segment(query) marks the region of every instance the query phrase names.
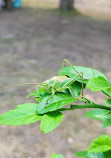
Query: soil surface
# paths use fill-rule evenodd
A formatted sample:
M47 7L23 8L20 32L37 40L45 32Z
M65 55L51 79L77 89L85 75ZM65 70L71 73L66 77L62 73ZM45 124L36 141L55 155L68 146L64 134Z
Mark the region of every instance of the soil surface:
M56 75L62 64L62 60L66 58L74 65L80 65L95 68L106 74L111 80L111 21L105 21L96 19L73 13L61 13L55 10L35 9L22 9L17 11L7 12L4 11L0 13L0 87L18 83L31 82L41 82L51 77ZM50 158L50 155L55 152L63 154L67 158L75 158L74 153L76 151L87 149L90 142L96 137L104 133L110 134L111 127L102 130L102 124L101 122L82 117L88 110L76 110L74 111L65 113L64 120L58 128L52 132L46 135L40 132L39 126L40 122L39 122L26 126L15 127L11 126L0 126L0 158ZM33 100L24 98L34 89L35 86L31 86L27 86L13 87L0 91L0 114L6 112L10 109L14 109L18 104L22 104L26 102L33 102ZM105 98L101 93L92 94L88 91L87 97L97 102L102 104Z

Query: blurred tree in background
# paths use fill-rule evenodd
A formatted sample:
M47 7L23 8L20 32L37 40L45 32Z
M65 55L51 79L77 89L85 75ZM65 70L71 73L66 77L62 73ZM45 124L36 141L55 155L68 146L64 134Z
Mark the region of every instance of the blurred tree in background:
M68 11L69 9L69 11L74 9L74 0L60 0L60 8L61 10L65 10Z

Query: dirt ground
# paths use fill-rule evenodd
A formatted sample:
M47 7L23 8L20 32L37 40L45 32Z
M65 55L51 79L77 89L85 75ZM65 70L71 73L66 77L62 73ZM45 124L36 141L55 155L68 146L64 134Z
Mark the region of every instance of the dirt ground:
M110 19L111 21L111 0L92 0L94 1L88 0L74 0L74 6L83 13L87 15L93 16L94 17L98 17L102 19ZM60 0L30 0L32 1L28 0L22 0L22 4L24 7L28 7L37 8L38 6L42 8L48 8L46 9L53 8L58 8L59 6Z
M30 82L41 82L51 77L56 75L61 66L63 58L67 58L73 65L81 65L95 68L106 74L111 80L111 21L96 19L73 13L61 13L55 10L35 9L20 9L20 10L9 12L4 11L0 13L0 87L17 83ZM46 135L40 132L39 127L40 122L25 126L16 127L10 126L0 126L0 158L50 158L50 155L54 152L63 154L67 158L75 158L74 152L84 149L87 149L89 143L96 137L104 133L110 134L111 127L102 130L102 126L101 122L92 120L87 118L83 118L83 116L87 110L74 111L65 113L64 119L60 126L56 130ZM0 91L0 114L16 107L16 105L25 103L26 102L34 102L30 99L25 99L25 96L33 90L35 86L23 86L19 87L14 87ZM94 95L89 92L87 96L98 103L102 104L105 98L101 93Z

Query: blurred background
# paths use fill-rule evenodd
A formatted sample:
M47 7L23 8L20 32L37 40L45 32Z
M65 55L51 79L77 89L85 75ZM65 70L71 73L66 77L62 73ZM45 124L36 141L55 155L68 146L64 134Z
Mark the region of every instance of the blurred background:
M56 75L62 64L62 60L65 58L69 60L73 65L80 65L95 68L104 73L111 81L111 6L111 0L76 0L70 7L64 4L66 0L61 0L61 5L59 0L23 0L19 5L13 4L15 8L12 8L12 4L5 8L6 9L1 8L0 13L0 87L18 83L31 82L41 82L51 77ZM52 132L46 135L40 132L39 126L39 122L26 126L15 127L11 126L0 126L0 158L50 158L50 155L55 152L62 154L67 158L76 158L74 152L81 150L86 150L90 142L99 135L105 133L110 134L111 128L102 129L102 124L101 122L82 117L88 110L76 110L74 111L65 113L64 120L58 128ZM14 109L16 105L35 101L30 98L26 99L27 95L34 90L35 86L31 85L26 86L14 87L6 89L0 91L0 114L6 112L10 109ZM103 104L106 98L101 93L95 94L89 92L85 95L99 104Z

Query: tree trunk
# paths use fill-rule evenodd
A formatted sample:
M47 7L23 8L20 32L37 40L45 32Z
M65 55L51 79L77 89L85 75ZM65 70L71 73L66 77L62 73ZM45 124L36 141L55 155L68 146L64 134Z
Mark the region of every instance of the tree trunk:
M5 4L4 8L9 9L9 10L12 9L12 0L4 0Z
M8 9L12 9L12 0L8 0Z
M70 11L74 9L74 0L60 0L60 9L66 11Z

